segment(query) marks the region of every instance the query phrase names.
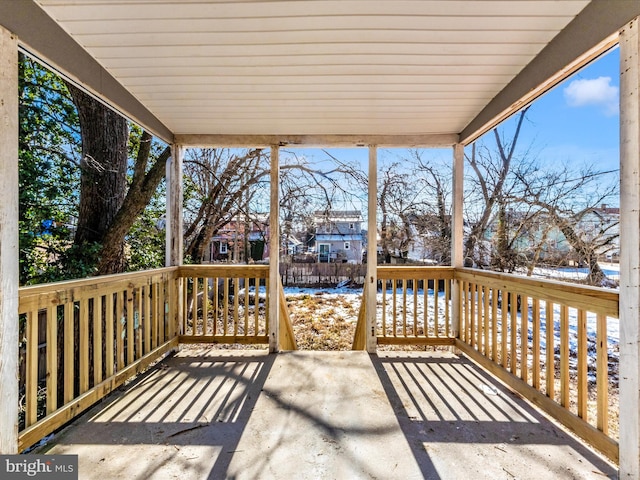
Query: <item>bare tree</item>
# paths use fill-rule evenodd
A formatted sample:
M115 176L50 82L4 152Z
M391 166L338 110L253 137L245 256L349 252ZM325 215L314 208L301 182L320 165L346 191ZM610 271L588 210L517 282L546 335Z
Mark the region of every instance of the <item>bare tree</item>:
M188 149L184 158L185 191L185 220L189 226L185 229L185 254L197 263L201 262L212 238L224 227L240 214L251 215L246 209L260 189L256 188L262 182L268 181L269 163L268 155L261 149L242 150L237 152L232 152L227 149L209 149Z
M484 264L486 260L483 253L488 254L490 252L479 252L478 247L482 242L491 224L500 210L505 208L504 203L506 186L512 167L523 122L529 106L518 114L514 133L510 140L505 140L496 127L493 131L496 146L495 150L485 145L472 144L471 155L465 155L468 164L471 168L472 175L467 178L472 187L469 191L476 193L479 198L474 197L467 205L473 203L477 208L465 208L470 229L466 237L464 248L465 265ZM475 213L473 218L469 215Z
M451 194L451 164L445 165L433 159L424 156L424 151L415 149L408 152L408 156L381 165L378 177L378 203L380 214L380 233L382 253L388 263L392 254L405 257L411 252L417 258L432 260L442 264L450 264L451 226L450 204Z
M450 164L446 165L430 162L423 158L419 150L410 151L417 164L417 180L424 185L424 190L425 201L422 215L418 218L417 227L419 233L428 240L430 247L429 258L436 261L440 264L451 265L451 242L452 238L451 209L452 168Z
M201 262L212 238L224 227L242 217L246 223L260 224L268 212L270 165L268 152L260 149L244 150L214 149L193 149L186 152L184 165L185 177L185 219L187 226L185 233L185 253L195 262ZM349 185L362 176L355 167L331 157L337 163L330 169L317 168L311 160L294 152L281 151L280 180L280 206L283 236L287 236L293 232L308 229L312 211L330 209L340 195L351 195ZM245 249L248 242L244 239Z
M614 216L610 216L602 205L617 196L619 181L611 176L615 171L599 171L588 165L579 170L574 170L565 165L558 169L529 171L524 175L517 175L522 188L522 194L513 199L540 209L540 216L559 231L568 244L577 262L588 266L589 270L587 282L592 285L601 285L606 282L606 277L599 264L599 256L605 254L613 249L618 235L617 231L618 221Z

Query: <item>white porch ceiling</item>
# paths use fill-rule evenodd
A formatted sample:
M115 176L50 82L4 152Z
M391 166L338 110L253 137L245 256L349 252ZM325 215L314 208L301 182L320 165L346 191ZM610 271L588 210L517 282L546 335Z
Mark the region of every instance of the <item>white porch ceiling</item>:
M459 135L477 116L588 4L589 0L420 0L414 1L310 0L288 1L47 0L35 2L93 58L175 135L203 135L266 136L297 135L335 136L346 135L386 136Z

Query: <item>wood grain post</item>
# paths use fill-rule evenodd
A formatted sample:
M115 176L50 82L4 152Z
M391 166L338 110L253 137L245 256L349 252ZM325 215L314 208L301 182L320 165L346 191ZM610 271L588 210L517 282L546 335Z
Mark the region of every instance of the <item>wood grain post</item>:
M279 287L280 289L279 272L280 235L279 222L279 146L271 146L270 164L270 205L269 228L269 289L267 293L270 300L268 313L269 317L269 353L278 353L280 303L279 300Z
M7 454L18 453L18 290L19 285L18 240L18 57L17 38L0 26L0 173L0 190L3 196L0 206L0 410L0 452Z
M182 165L183 161L183 147L175 144L172 147L172 157L167 161L166 174L167 193L166 206L166 255L165 266L177 266L182 265L183 261L183 169Z
M640 16L625 26L620 33L620 159L621 163L620 176L621 180L620 189L620 309L620 394L619 401L620 419L619 458L620 465L619 478L640 478L640 274L640 64L640 36L638 30L640 26Z
M367 261L366 284L368 284L365 300L366 304L365 310L366 320L366 349L368 353L376 353L377 349L376 330L377 316L376 300L377 294L377 149L374 145L369 147L368 184L368 217L367 246Z
M464 146L459 143L454 145L453 150L453 175L452 222L451 257L451 263L454 269L463 267L463 202ZM452 284L452 293L451 298L452 310L451 314L452 318L452 336L456 338L460 336L461 309L460 294L461 296L460 284L455 280L455 275Z
M167 194L166 209L166 253L165 262L166 266L179 266L183 264L183 158L184 149L181 145L173 144L171 157L167 163L166 174ZM181 333L183 321L183 291L185 283L183 278L172 278L171 282L169 302L170 308L168 335L172 336Z

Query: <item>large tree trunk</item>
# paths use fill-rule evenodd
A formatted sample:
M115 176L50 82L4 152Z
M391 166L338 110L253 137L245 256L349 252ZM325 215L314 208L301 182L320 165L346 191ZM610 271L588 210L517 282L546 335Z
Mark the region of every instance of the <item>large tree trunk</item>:
M129 130L126 119L71 84L67 84L78 111L81 130L82 149L80 202L77 229L73 242L79 251L79 256L86 268L91 266L95 274L102 275L124 272L126 264L124 247L126 236L133 224L149 203L164 175L166 162L170 155L170 146L166 148L155 160L151 167L147 169L151 151L152 136L146 132L142 133L130 185L127 180ZM98 247L97 253L90 257L87 252L95 252L94 246Z
M128 152L127 150L129 134L127 120L73 85L67 84L78 112L81 129L82 150L81 171L81 185L78 222L74 242L77 247L84 248L96 243L101 245L105 235L122 205L126 194L127 182L126 176ZM119 270L124 269L124 244L123 239L115 247L119 253Z
M130 230L136 220L142 213L151 200L166 171L166 163L172 152L168 145L157 158L147 172L146 169L151 151L152 136L148 132L143 132L134 169L134 175L124 200L113 221L103 237L97 274L103 275L122 272L124 268L123 246L125 242L125 237Z

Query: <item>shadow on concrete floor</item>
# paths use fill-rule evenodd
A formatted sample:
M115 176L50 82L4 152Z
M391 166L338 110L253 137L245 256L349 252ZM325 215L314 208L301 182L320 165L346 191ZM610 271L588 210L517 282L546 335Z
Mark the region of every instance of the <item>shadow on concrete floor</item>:
M138 479L351 479L442 479L475 478L508 479L615 478L617 470L557 426L470 361L445 352L380 352L379 356L358 352L288 352L270 356L264 351L244 351L191 347L151 369L81 417L54 440L47 453L79 455L80 478L102 480L115 478Z
M571 434L563 430L523 399L465 357L409 352L380 352L379 356L371 356L372 362L418 464L423 464L426 456L440 474L440 478L449 478L450 473L464 474L468 478L576 478L617 478L617 469Z

